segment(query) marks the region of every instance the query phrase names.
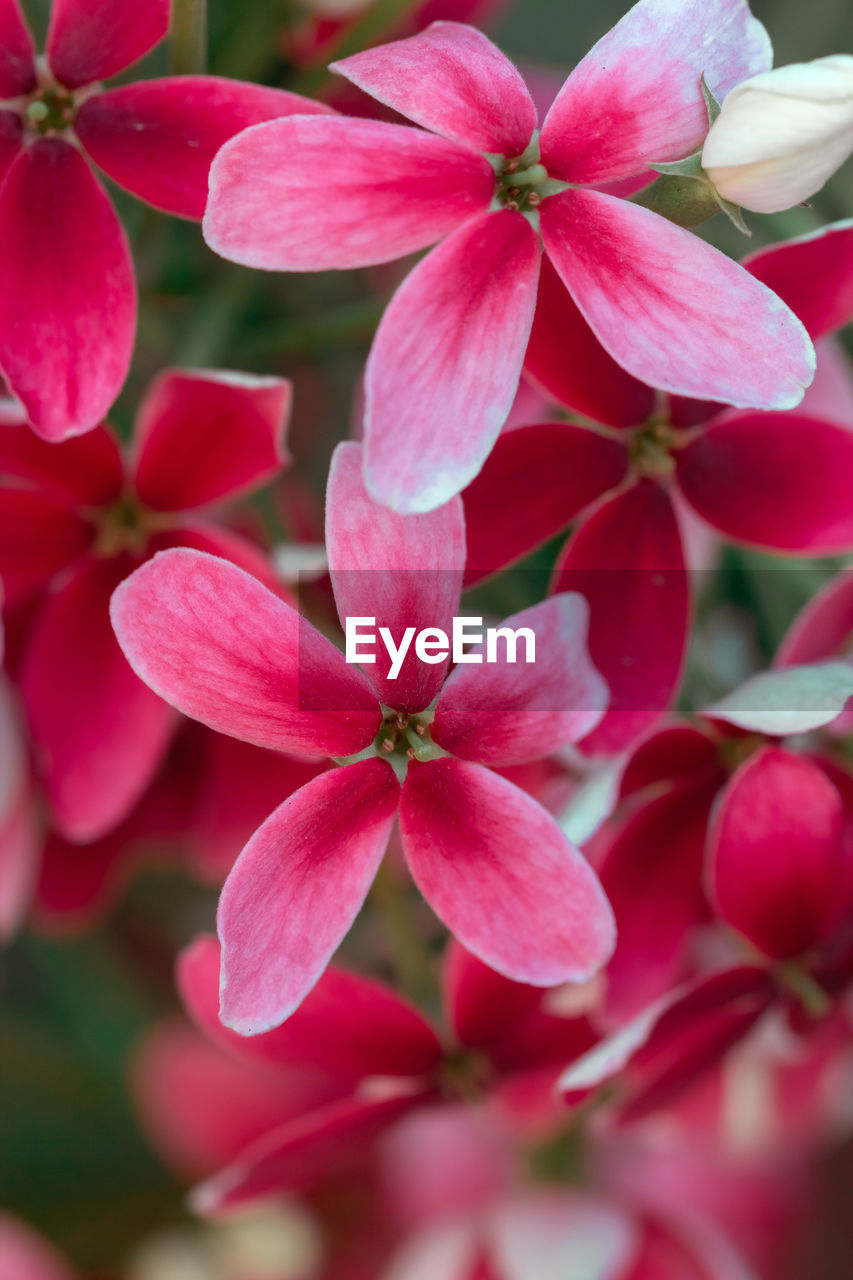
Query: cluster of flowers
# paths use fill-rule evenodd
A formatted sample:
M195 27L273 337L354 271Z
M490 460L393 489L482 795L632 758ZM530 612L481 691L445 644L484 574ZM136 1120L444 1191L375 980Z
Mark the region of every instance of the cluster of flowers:
M44 59L34 47L16 0L0 0L0 579L4 587L6 670L0 687L0 930L9 938L25 919L82 926L153 845L222 883L215 937L196 938L178 957L177 986L187 1014L151 1032L134 1065L134 1090L142 1123L164 1158L196 1183L190 1203L202 1219L298 1192L298 1225L280 1215L241 1221L298 1280L743 1280L776 1276L783 1220L795 1221L816 1140L842 1123L843 1085L853 1068L853 772L848 763L853 583L842 569L796 620L771 667L696 713L676 713L694 606L689 570L707 564L719 539L789 555L832 555L853 549L853 380L832 335L853 317L853 222L752 253L741 264L689 228L720 211L788 209L815 192L853 149L853 58L772 71L772 47L744 0L640 0L572 71L539 123L538 106L517 70L477 28L457 21L475 6L429 5L391 42L332 65L359 92L333 100L200 75L100 84L133 63L167 34L169 0L53 0ZM326 486L325 576L316 583L312 621L270 555L247 508L234 507L289 466L286 379L217 370L165 370L140 403L126 447L105 420L130 368L137 308L131 251L94 168L167 214L198 220L215 254L254 268L299 273L387 264L436 244L398 285L375 335L365 371L363 431L337 445ZM536 634L536 662L377 661L354 667L342 653L346 619L367 618L397 634L439 628L449 635L464 592L569 530L546 598L506 620ZM399 941L404 991L331 961L371 894ZM65 1267L22 1224L0 1218L0 1262L23 1280L55 1280ZM351 18L334 4L298 37L307 64Z

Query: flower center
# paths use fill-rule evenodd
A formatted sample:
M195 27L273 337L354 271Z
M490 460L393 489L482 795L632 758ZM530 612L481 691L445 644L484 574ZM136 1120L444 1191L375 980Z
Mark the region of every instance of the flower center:
M95 515L97 534L95 554L109 559L126 551L136 554L143 552L151 531L148 514L133 493L127 492L111 504L97 511Z
M419 716L391 711L384 719L374 742L377 754L386 758L397 757L410 761L416 759L426 760L432 757L440 751L432 741L428 727L428 719L424 716Z
M678 432L672 425L659 419L651 419L634 431L629 442L628 449L631 465L638 475L657 478L671 474L676 466L671 451L678 441Z
M495 192L492 208L519 211L527 216L538 227L538 208L545 197L566 189L570 184L552 179L544 165L540 161L538 132L533 135L529 145L521 155L514 157L492 154L486 156L495 171Z
M30 97L22 113L24 124L28 130L40 136L51 137L68 129L73 125L76 112L76 104L74 96L71 92L57 85L48 85L41 88Z

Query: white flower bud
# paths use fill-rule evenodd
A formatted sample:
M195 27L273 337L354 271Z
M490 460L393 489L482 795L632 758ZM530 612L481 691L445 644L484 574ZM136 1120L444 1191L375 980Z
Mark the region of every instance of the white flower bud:
M836 54L807 63L794 64L757 75L735 87L723 100L721 112L709 131L702 154L702 166L722 197L744 208L768 214L790 208L817 192L853 151L853 56Z

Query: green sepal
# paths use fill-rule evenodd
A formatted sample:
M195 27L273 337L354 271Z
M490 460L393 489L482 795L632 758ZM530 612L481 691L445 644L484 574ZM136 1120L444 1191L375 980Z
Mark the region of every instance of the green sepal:
M700 150L680 160L671 162L650 162L648 167L661 175L691 178L703 180L704 176L701 160L703 154Z
M720 114L721 110L721 105L709 87L707 83L703 72L700 78L700 86L707 110L709 122L709 126L713 125Z

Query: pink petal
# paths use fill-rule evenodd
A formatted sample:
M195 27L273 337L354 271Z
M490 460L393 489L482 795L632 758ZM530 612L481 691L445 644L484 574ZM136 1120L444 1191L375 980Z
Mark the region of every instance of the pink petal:
M164 530L151 536L147 544L147 550L149 557L160 551L178 547L188 548L226 559L255 578L279 597L295 607L296 601L282 584L272 564L269 553L240 533L200 518L184 518L179 526Z
M126 656L141 679L180 710L212 728L258 745L318 758L327 755L348 755L365 748L378 730L382 717L368 682L325 637L247 573L224 560L188 549L174 549L162 552L138 569L115 593L111 608L113 625Z
M161 210L184 217L202 219L207 199L209 170L216 153L231 138L250 126L282 116L328 114L331 110L326 104L282 90L210 76L181 76L134 83L91 96L82 104L75 121L75 131L90 157L119 185Z
M170 0L147 0L142 4L127 5L126 0L53 0L46 47L47 57L52 73L62 83L72 88L110 77L139 59L165 36L169 25Z
M669 392L746 407L787 409L798 404L814 373L814 350L800 322L776 296L731 260L688 231L639 206L597 192L572 190L547 198L540 207L544 247L588 323L609 354L633 376Z
M623 443L572 423L551 422L518 428L501 434L480 472L463 492L467 543L466 586L477 581L523 557L565 527L585 507L623 480L629 460Z
M71 500L74 506L98 507L112 502L120 496L124 481L124 471L121 453L116 439L108 427L97 427L84 435L58 443L51 443L36 436L27 425L0 425L0 475L18 477L43 492L61 500Z
M549 395L575 412L599 422L614 426L636 426L651 415L656 400L653 389L631 376L607 353L590 328L547 256L542 263L535 314L525 361L525 370Z
M9 1280L74 1280L72 1272L52 1245L23 1222L4 1211L0 1211L0 1272Z
M838 890L848 877L846 862L850 851L842 845L846 811L837 790L818 766L785 750L770 747L760 750L738 769L723 793L709 838L712 884L716 905L725 920L768 956L781 959L799 955L824 940L828 927L836 923L839 909Z
M47 440L56 441L90 430L102 419L118 393L130 363L136 320L136 296L133 268L126 236L106 195L77 149L60 139L42 139L20 152L0 190L0 241L6 247L0 262L0 364L12 391L23 403L35 431ZM62 208L62 233L57 235L56 210Z
M0 578L6 604L14 604L44 587L54 575L89 547L94 539L94 528L73 509L40 493L21 488L0 488Z
M375 99L426 128L481 151L515 157L525 151L538 124L535 106L519 72L490 40L477 29L457 22L436 22L417 35L367 50L330 65L330 70L338 72Z
M434 911L466 948L491 967L515 981L550 987L565 981L584 981L608 960L614 945L612 915L593 871L544 809L512 784L479 765L446 758L424 764L412 763L404 785L399 818L404 848L413 877Z
M5 110L0 110L0 182L4 179L13 162L19 153L23 137L23 126L20 116L13 112Z
M603 720L582 746L591 753L608 753L620 749L654 723L670 706L679 684L686 647L689 612L689 590L678 526L668 494L652 480L643 480L602 503L574 535L557 564L552 586L555 591L579 591L589 602L591 613L589 644L590 657L610 688L610 706Z
M841 569L824 588L813 597L798 615L782 642L774 661L774 666L789 666L816 662L844 651L853 632L853 573L848 569Z
M465 536L462 504L458 496L432 512L404 517L374 502L363 485L361 446L352 442L339 445L333 456L327 487L326 544L338 613L343 627L347 617L373 617L376 625L369 628L378 636L378 627L388 627L395 642L399 643L407 627L441 629L450 637L454 613L458 611L465 558ZM402 711L421 711L433 701L443 683L449 660L431 665L418 659L413 643L397 677L389 679L390 657L378 637L373 650L377 662L365 669L381 703Z
M853 316L853 219L833 224L792 240L765 248L746 258L743 264L750 272L780 296L802 321L812 337L816 339L844 326Z
M283 1025L259 1035L240 1037L222 1025L218 1017L219 1001L220 946L214 937L202 936L182 952L178 960L177 983L185 1006L204 1034L241 1056L283 1067L304 1067L326 1073L346 1090L371 1075L412 1077L430 1074L437 1067L442 1051L435 1032L422 1015L392 990L370 979L330 965L300 1006Z
M816 341L817 365L815 379L807 391L798 410L807 416L832 421L849 429L853 427L853 361L836 336L826 336Z
M717 739L703 727L676 722L656 730L638 743L624 766L619 785L619 798L623 799L644 789L662 782L696 781L698 774L716 773L722 769ZM725 777L725 773L719 773L721 783Z
M27 757L18 710L5 677L0 677L0 941L5 943L13 934L28 908L37 877L40 848L40 835L35 798L31 790Z
M539 1005L543 996L543 990L528 984L513 982L490 968L451 938L446 953L442 986L447 1020L462 1044L480 1048L500 1043L511 1038L518 1028Z
M431 731L435 742L455 756L489 765L502 766L539 758L586 735L599 723L609 700L608 688L590 661L587 646L589 611L586 601L577 593L557 596L508 618L499 625L515 630L526 626L535 636L535 662L524 662L524 639L519 639L515 663L508 662L509 648L502 641L497 650L498 662L456 665L439 696ZM482 646L475 646L467 656L482 652Z
M109 596L131 566L122 558L115 560L87 560L62 588L46 599L30 636L22 671L22 691L56 823L63 834L78 842L97 838L124 818L150 781L163 756L174 720L169 708L137 679L125 660L109 624Z
M650 163L680 159L700 146L708 130L708 115L699 83L702 74L719 101L738 82L772 67L772 49L765 28L751 16L746 0L691 0L673 5L670 0L640 0L593 48L569 76L544 122L541 138L542 160L553 176L573 183L598 184L642 172Z
M459 492L479 471L512 407L532 321L540 256L537 236L524 215L506 210L472 219L420 263L397 290L380 323L367 364L365 433L367 485L377 499L406 514L431 510Z
M205 240L221 257L268 270L307 271L354 267L389 261L421 249L450 233L467 218L490 205L495 175L488 161L453 142L403 126L332 116L300 116L256 125L225 144L210 170L210 196L203 226Z
M374 758L320 775L281 805L250 840L235 864L220 898L217 922L222 945L221 1016L224 1023L242 1035L255 1035L281 1023L297 1008L318 979L358 913L387 846L399 798L399 787L388 762Z
M777 550L817 556L853 547L853 507L850 497L853 486L853 431L800 413L776 414L739 414L722 416L677 454L678 479L686 499L705 520L729 538Z
M44 841L34 911L37 926L53 935L72 936L91 927L119 895L134 870L139 850L131 846L130 828L135 812L130 817L99 839L76 845L51 830Z
M171 370L154 379L139 408L135 433L137 494L146 505L160 511L186 510L253 490L276 475L289 459L284 440L291 400L291 383L285 379L217 371L186 371Z
M12 99L24 94L35 86L35 46L20 5L20 0L0 0L0 98Z

